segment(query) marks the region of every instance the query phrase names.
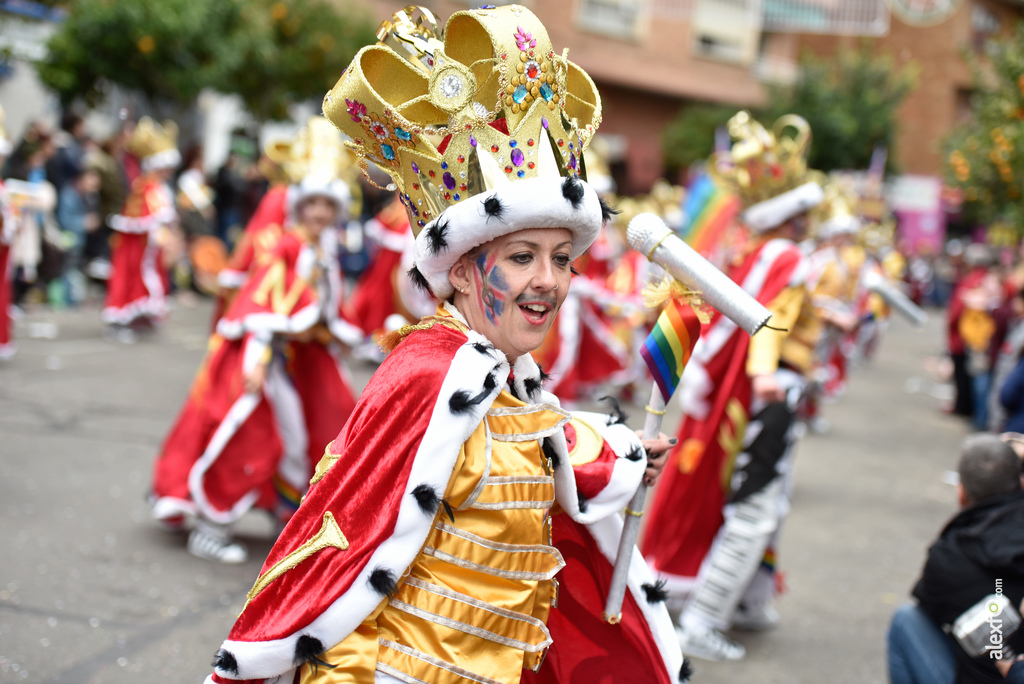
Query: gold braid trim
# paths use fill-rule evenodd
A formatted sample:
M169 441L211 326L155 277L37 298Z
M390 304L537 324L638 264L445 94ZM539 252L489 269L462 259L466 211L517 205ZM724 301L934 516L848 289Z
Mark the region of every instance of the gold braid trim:
M404 326L383 336L379 343L379 347L383 353L390 353L403 339L414 331L431 329L435 324L440 324L460 332L465 332L469 329L466 325L454 318L447 316L440 316L435 314L422 318L419 323Z

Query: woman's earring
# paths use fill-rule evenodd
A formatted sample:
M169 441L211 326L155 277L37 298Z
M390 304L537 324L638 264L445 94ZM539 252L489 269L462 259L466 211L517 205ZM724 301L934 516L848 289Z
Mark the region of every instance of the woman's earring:
M557 290L558 288L558 284L556 283L553 288L553 290Z

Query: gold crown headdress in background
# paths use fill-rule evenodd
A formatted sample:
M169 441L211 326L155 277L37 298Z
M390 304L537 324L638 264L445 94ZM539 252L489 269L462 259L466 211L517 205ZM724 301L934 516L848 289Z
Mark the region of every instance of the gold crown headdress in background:
M832 176L824 186L824 198L820 205L811 210L812 233L819 239L827 239L841 233L854 234L860 230L861 222L856 214L858 199L856 191L851 182L845 179Z
M780 117L769 132L745 110L731 117L727 125L729 133L734 142L730 151L713 154L708 170L714 180L741 199L744 206L748 207L796 188L810 179L806 162L811 140L811 130L806 120L799 116L791 114ZM790 128L796 133L791 137L782 135Z
M162 124L155 121L149 117L142 117L136 126L126 147L133 154L140 159L144 159L177 150L178 126L172 121L166 121Z
M411 5L380 27L380 43L362 49L323 102L324 114L347 135L363 169L369 159L390 175L417 232L446 209L468 198L519 180L540 177L586 177L582 154L601 121L601 102L590 76L563 55L555 53L544 27L534 14L519 5L456 12L448 19L442 43L433 14Z

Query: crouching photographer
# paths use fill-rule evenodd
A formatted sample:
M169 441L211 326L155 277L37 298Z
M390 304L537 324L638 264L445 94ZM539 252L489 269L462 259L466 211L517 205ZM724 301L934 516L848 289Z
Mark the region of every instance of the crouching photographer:
M891 684L1004 684L1008 681L1024 682L1024 662L1015 662L1024 651L1024 629L1015 629L1020 620L1015 610L1024 597L1024 496L1021 479L1021 460L1011 447L994 435L983 434L969 437L962 446L958 469L960 481L956 488L961 510L946 526L930 549L920 578L912 592L918 603L905 605L895 612L888 635L888 667ZM982 610L989 610L995 619L989 620ZM991 611L993 601L997 601L999 610Z

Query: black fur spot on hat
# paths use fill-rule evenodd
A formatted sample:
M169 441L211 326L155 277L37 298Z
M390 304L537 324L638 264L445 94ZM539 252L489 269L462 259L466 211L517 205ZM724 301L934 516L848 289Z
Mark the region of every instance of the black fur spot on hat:
M690 680L694 673L692 665L688 658L685 657L679 674L679 682L682 684L687 684Z
M571 204L574 209L579 209L585 195L585 187L574 178L570 176L565 178L562 184L562 194Z
M428 248L432 255L436 256L448 248L448 243L446 237L450 222L447 218L439 218L428 231L427 234Z
M588 502L586 497L581 491L577 491L578 503L579 512L584 514L587 510L588 506Z
M429 293L430 289L429 283L416 266L414 266L406 273L415 286Z
M625 455L625 458L631 461L639 461L643 457L645 452L643 448L639 446L635 446L632 450Z
M662 579L653 584L649 583L644 583L641 587L649 604L653 604L665 601L669 594L665 588L666 580Z
M499 220L503 219L506 210L503 204L496 194L486 198L483 204L484 209L489 218L495 218Z
M432 516L435 514L440 503L440 498L433 487L424 482L413 489L412 494L423 512Z
M371 574L369 578L369 583L373 589L383 596L390 596L394 594L397 589L397 581L393 572L387 568L377 567Z
M610 206L604 199L599 197L602 215L602 222L607 223L613 216L621 213L621 211Z
M556 469L561 466L561 461L558 452L557 452L549 439L545 439L542 443L542 450L544 454L550 461L552 468Z
M611 410L608 425L619 424L625 424L629 416L622 410L618 400L610 396L604 396L597 400L600 402L606 402L610 404Z
M235 675L239 673L237 661L235 657L230 651L223 649L219 649L214 656L212 664L215 669Z

